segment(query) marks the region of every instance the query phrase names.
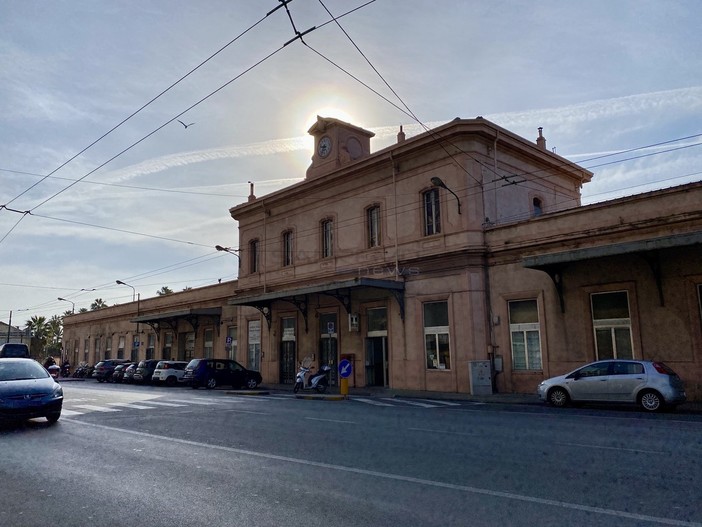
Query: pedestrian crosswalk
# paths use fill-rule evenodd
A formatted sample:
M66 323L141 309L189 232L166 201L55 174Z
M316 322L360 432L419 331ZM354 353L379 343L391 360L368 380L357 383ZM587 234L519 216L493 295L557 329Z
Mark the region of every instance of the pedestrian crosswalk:
M273 401L296 401L292 393L268 393L257 397L238 397L216 398L196 397L190 398L182 397L165 399L124 394L116 400L106 394L104 396L86 397L84 393L82 397L65 397L62 416L71 417L91 413L114 414L118 412L132 410L140 411L175 409L193 407L228 407L234 404L243 404L247 402L259 401L263 404ZM473 405L482 403L470 402L462 402L428 399L367 396L351 396L347 400L354 404L367 405L373 407L398 408L433 409L442 408L447 409L460 407L466 404ZM117 395L112 391L111 396Z

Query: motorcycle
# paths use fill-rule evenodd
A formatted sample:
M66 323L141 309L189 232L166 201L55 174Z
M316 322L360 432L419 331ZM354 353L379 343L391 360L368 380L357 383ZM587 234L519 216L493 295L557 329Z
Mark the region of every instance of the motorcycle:
M69 377L71 376L70 367L70 363L66 362L65 361L61 367L61 371L60 373L61 377Z
M59 380L60 367L58 365L54 364L49 366L48 367L47 369L48 371L52 378L53 377L55 381Z
M307 375L311 372L311 367L301 365L296 377L296 381L293 389L294 393L298 393L301 390L305 391L310 390L314 390L318 393L325 393L329 385L329 372L331 371L331 367L327 365L323 365L318 372L310 375L309 379L307 379Z

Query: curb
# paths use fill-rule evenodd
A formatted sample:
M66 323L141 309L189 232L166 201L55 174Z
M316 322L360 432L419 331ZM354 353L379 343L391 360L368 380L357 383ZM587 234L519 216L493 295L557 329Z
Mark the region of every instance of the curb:
M253 396L270 395L270 391L266 390L229 390L224 393L230 395Z

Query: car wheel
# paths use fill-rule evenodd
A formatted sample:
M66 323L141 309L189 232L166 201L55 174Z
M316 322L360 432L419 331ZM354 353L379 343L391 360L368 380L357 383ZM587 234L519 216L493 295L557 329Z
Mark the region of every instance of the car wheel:
M657 392L653 391L644 391L639 397L639 404L643 410L647 411L652 412L660 411L664 406L664 402L661 396Z
M248 378L246 382L246 387L249 389L254 389L258 386L258 382L253 378Z
M207 378L206 387L208 389L212 389L216 388L217 384L217 382L215 378L209 378L208 380Z
M170 387L174 386L177 384L177 380L176 377L172 376L171 376L166 379L165 384Z
M55 412L47 415L46 418L49 424L53 424L57 422L60 418L61 412L59 411L60 412Z
M557 387L551 390L548 395L548 400L550 404L556 407L564 407L568 405L569 401L569 397L567 392L562 388Z

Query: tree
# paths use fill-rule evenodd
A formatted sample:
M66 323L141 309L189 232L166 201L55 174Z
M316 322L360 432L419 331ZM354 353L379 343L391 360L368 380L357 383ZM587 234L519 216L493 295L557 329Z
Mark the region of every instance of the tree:
M156 292L158 296L162 296L166 295L174 293L172 292L174 291L167 286L163 286L161 289Z
M72 310L67 310L63 312L62 317L69 316L73 314L74 314Z
M30 317L32 318L26 322L25 327L27 331L29 331L32 336L30 346L30 354L35 357L42 357L44 353L44 349L46 345L47 337L47 330L48 330L46 318L43 316L35 316Z
M106 303L100 298L98 298L91 304L90 309L92 311L103 308L108 307Z
M80 308L78 312L81 313L87 313L88 311L88 309L84 307Z
M192 287L188 286L186 286L186 287L181 290L184 291L188 291L192 290Z
M45 350L46 353L53 356L60 356L62 348L62 337L63 327L62 318L55 314L46 324L47 329L46 330L47 344Z

